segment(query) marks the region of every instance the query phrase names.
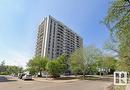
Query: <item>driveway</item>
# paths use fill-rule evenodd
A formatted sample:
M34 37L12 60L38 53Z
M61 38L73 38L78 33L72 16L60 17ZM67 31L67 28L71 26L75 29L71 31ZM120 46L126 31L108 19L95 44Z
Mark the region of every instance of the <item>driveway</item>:
M0 82L0 90L104 90L104 87L108 86L110 83L111 82L103 81L92 81L84 80L80 81L82 80L77 81L67 82L54 82L38 81L33 80L35 81L30 81L16 80L18 81L6 82Z

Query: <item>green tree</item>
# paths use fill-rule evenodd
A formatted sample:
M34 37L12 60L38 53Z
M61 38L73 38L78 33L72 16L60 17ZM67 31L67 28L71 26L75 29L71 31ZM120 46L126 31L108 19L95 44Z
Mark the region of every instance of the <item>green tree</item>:
M123 60L118 60L116 64L116 68L117 66L116 70L121 71L125 71L130 72L130 61L127 60L129 59L121 59Z
M9 74L13 74L18 75L18 73L22 73L23 72L23 68L18 66L11 66L7 65L6 68L6 73Z
M100 73L102 73L109 74L107 73L113 74L113 73L116 69L116 64L117 60L113 57L111 56L107 56L103 55L105 56L99 57L101 58L97 60L96 63L98 70L100 68L101 69L105 69L105 71L101 71ZM110 70L110 71L109 72L109 70Z
M113 74L113 73L116 69L116 65L117 59L116 61L113 57L107 56L105 56L104 59L104 67L111 70L110 71L109 73ZM107 71L107 73L108 73L108 72Z
M57 60L60 65L61 63L61 68L62 70L61 69L62 73L65 73L67 71L68 71L69 66L68 65L68 59L66 54L63 54L56 58L56 60Z
M66 71L67 67L66 55L64 54L48 62L46 67L49 74L53 76L51 77L57 78L58 77Z
M27 63L28 68L26 69L29 70L31 74L41 73L40 74L39 76L42 76L42 72L46 70L46 68L45 68L48 61L49 60L45 57L41 57L37 56L32 59L28 61L30 62Z
M0 74L5 75L15 74L16 75L19 73L23 72L23 68L18 66L6 65L5 66L5 61L2 61L0 65Z
M114 53L116 54L114 55L115 57L119 56L119 45L118 41L114 40L116 39L111 38L109 39L104 43L104 47L103 48L107 51Z
M89 67L87 71L88 74L93 75L93 74L96 75L98 73L97 68L96 62L90 65L89 66Z
M118 62L127 62L125 65L127 66L129 66L129 64L127 65L128 61L129 63L130 61L130 30L129 32L130 24L130 2L127 0L114 0L111 5L108 11L108 13L104 20L105 25L109 28L111 36L111 37L115 37L116 39L116 41L118 41L119 57L118 57L120 61ZM124 67L125 66L121 66L123 70ZM120 65L122 65L121 63ZM125 58L126 57L128 58ZM130 73L130 70L129 71Z
M2 61L0 64L0 73L3 72L7 71L6 70L5 65L5 61Z
M92 64L93 65L94 64L96 60L101 54L100 50L99 50L93 46L89 46L86 48L82 48L75 50L75 51L70 57L70 68L72 72L76 74L76 73L80 72L79 71L83 73L83 77L85 78L85 73L86 75L87 70L89 70ZM91 69L93 69L92 67Z
M52 75L53 78L55 78L59 77L62 69L60 68L62 68L59 62L55 60L51 60L53 61L49 61L47 64L47 67L46 67L49 74Z

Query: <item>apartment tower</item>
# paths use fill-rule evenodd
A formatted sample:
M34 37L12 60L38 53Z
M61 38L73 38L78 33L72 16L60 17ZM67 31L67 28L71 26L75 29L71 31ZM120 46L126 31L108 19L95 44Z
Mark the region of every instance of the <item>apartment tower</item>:
M69 56L74 50L83 46L83 39L78 35L74 32L68 27L61 22L57 20L51 16L49 14L49 16L44 18L43 22L39 25L37 36L36 49L35 55L37 56L48 57L50 59L51 59L55 58L64 53L68 55Z

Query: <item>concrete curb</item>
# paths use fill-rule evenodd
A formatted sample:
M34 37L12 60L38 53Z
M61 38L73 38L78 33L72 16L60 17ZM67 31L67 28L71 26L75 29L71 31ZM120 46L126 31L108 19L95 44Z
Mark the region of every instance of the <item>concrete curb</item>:
M65 80L56 80L50 79L38 78L34 78L35 81L39 81L48 82L61 83L65 83L72 82L79 81L79 79Z

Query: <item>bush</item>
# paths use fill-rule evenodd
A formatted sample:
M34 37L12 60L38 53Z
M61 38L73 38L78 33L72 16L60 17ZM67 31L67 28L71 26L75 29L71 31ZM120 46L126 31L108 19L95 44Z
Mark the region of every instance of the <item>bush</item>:
M74 67L72 68L71 69L72 73L77 76L77 75L81 75L82 73L81 69L78 67Z
M6 72L0 72L0 75L10 75Z

